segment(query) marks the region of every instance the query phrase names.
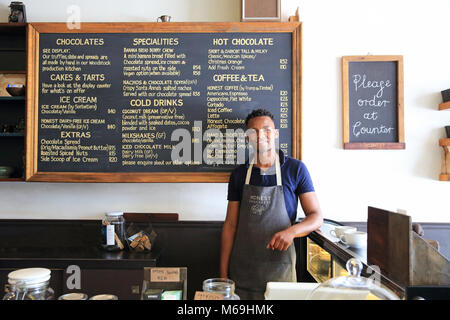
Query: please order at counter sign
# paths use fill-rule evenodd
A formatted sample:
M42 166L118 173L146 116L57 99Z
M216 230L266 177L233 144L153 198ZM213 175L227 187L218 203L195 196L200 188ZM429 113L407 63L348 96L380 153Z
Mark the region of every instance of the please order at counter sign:
M404 128L403 83L403 56L367 56L346 56L342 57L343 140L344 149L405 149Z

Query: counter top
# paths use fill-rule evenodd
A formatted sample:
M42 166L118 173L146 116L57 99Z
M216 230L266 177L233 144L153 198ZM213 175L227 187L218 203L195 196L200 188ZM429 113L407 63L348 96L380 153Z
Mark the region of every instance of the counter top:
M323 224L321 228L317 231L313 232L313 234L311 238L314 242L314 236L319 237L323 240L324 245L328 247L332 246L332 248L342 250L352 257L358 258L363 264L367 265L367 248L353 248L340 242L339 239L330 235L330 230L334 230L335 226L328 224Z
M150 266L155 266L162 252L159 245L155 245L150 253L121 251L109 252L102 249L100 236L101 220L0 220L0 268L17 268L33 266L37 267L66 268L74 263L82 268L93 269L97 268L106 269L139 269Z

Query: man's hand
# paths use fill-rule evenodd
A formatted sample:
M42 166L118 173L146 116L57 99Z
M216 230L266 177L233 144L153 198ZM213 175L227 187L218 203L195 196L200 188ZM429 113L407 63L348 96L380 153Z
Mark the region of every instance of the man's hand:
M295 233L290 229L292 228L289 228L278 232L272 237L271 241L267 244L266 248L269 249L282 251L286 251L292 243L295 237Z

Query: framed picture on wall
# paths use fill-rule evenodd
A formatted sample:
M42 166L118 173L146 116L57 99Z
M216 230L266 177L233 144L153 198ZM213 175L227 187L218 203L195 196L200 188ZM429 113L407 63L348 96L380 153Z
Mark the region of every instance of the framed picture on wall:
M281 0L241 0L241 21L281 21Z
M403 87L403 56L376 56L369 55L365 56L342 56L342 100L343 122L343 149L405 149Z

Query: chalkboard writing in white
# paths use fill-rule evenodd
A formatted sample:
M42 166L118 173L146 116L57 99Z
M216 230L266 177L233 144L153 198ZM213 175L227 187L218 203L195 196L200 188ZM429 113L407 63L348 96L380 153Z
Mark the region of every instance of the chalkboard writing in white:
M349 67L349 85L350 131L350 142L394 142L398 141L397 121L397 89L396 85L397 73L397 69L396 62L389 61L385 62L350 62Z
M399 113L399 106L401 106L399 99L399 72L398 61L377 61L360 59L356 61L348 61L343 71L346 84L343 95L344 99L344 117L348 117L348 122L344 121L346 134L344 132L344 141L348 144L357 144L361 149L369 143L371 148L375 148L376 144L383 144L384 148L387 144L397 143L401 142L400 135L402 130L403 119L399 123L399 117L403 116L402 112Z
M137 172L179 171L228 172L236 166L236 161L231 161L222 165L208 164L201 161L202 151L198 162L192 155L184 162L171 161L172 149L179 144L179 137L173 135L174 130L182 128L193 134L208 129L222 130L223 134L227 134L226 130L244 128L244 119L251 110L262 107L270 110L275 116L275 121L280 131L280 144L287 154L291 154L291 128L289 124L291 116L291 62L289 53L291 49L291 35L287 33L213 33L178 33L80 34L40 34L39 110L39 152L38 169L42 171ZM206 147L208 135L188 140L188 149L193 144ZM224 152L220 155L234 160L234 154ZM244 140L240 138L239 145L236 149L245 147Z

